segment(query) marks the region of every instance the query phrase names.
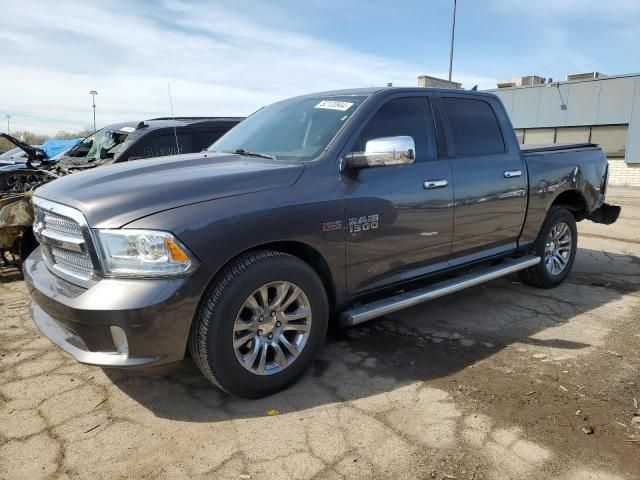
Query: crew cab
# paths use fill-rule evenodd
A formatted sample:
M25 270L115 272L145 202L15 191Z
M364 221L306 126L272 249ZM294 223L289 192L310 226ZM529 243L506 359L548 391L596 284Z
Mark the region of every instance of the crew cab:
M23 270L32 296L31 316L43 334L81 362L108 367L150 367L183 360L187 347L204 376L227 392L252 399L284 389L301 375L320 350L330 321L349 326L517 271L528 285L550 289L565 280L573 264L577 246L576 221L615 222L621 209L605 203L608 166L603 151L591 143L520 149L504 107L496 96L479 92L417 88L383 88L324 92L285 100L259 110L219 139L205 152L110 166L56 180L35 191L36 233L41 245L27 260Z

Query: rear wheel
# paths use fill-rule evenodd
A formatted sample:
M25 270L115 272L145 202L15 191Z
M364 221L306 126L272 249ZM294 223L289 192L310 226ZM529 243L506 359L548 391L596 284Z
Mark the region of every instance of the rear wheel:
M277 251L258 251L238 258L224 270L206 294L195 317L190 334L190 348L193 359L205 376L222 389L237 396L255 398L269 395L283 389L296 380L311 363L321 347L326 334L328 319L328 302L322 282L314 270L300 258Z
M533 254L541 257L541 263L519 273L520 278L524 283L541 288L551 288L555 287L564 281L572 268L577 248L577 230L574 216L569 210L563 207L553 207L548 214L533 248Z

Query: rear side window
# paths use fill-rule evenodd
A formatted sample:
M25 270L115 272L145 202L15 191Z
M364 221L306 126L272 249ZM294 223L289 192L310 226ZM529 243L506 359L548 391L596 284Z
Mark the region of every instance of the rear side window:
M449 97L441 99L442 110L447 120L452 139L454 151L457 157L463 157L498 154L506 152L504 142L498 121L492 108L487 102L481 100Z
M145 158L158 157L170 155L174 155L193 152L191 134L184 132L177 131L177 141L176 138L176 133L172 130L161 134L156 134L152 133L142 138L139 143L134 147L135 149L131 156L138 158Z
M424 161L436 158L437 148L435 141L435 133L432 113L427 98L423 97L414 97L410 98L398 98L389 101L380 108L369 122L353 146L351 151L364 151L367 141L380 137L409 136L414 139L416 150L416 162Z

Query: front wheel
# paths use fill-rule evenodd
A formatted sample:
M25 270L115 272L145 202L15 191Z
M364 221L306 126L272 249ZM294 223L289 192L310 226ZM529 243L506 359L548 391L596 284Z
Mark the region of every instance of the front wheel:
M533 246L533 254L542 258L540 263L519 273L520 279L526 284L541 288L554 288L564 281L568 275L574 262L577 248L577 230L574 216L569 210L563 207L552 207Z
M322 281L310 266L297 257L276 251L258 251L238 258L222 272L206 294L195 317L190 336L190 350L195 363L209 380L227 392L241 397L257 398L269 395L283 389L296 380L311 363L320 349L326 334L328 321L328 302Z

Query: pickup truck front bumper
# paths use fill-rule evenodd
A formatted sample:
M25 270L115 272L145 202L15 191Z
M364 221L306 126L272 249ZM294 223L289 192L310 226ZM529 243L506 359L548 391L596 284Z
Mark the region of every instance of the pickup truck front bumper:
M612 224L616 222L620 214L621 210L621 206L615 206L603 203L600 207L591 213L588 218L595 223L599 223L608 225Z
M23 266L25 280L31 295L30 313L35 324L48 339L81 362L106 367L145 367L162 365L182 360L184 356L191 322L200 297L193 292L191 277L164 279L101 279L89 288L79 287L55 275L48 270L39 247L28 257Z

